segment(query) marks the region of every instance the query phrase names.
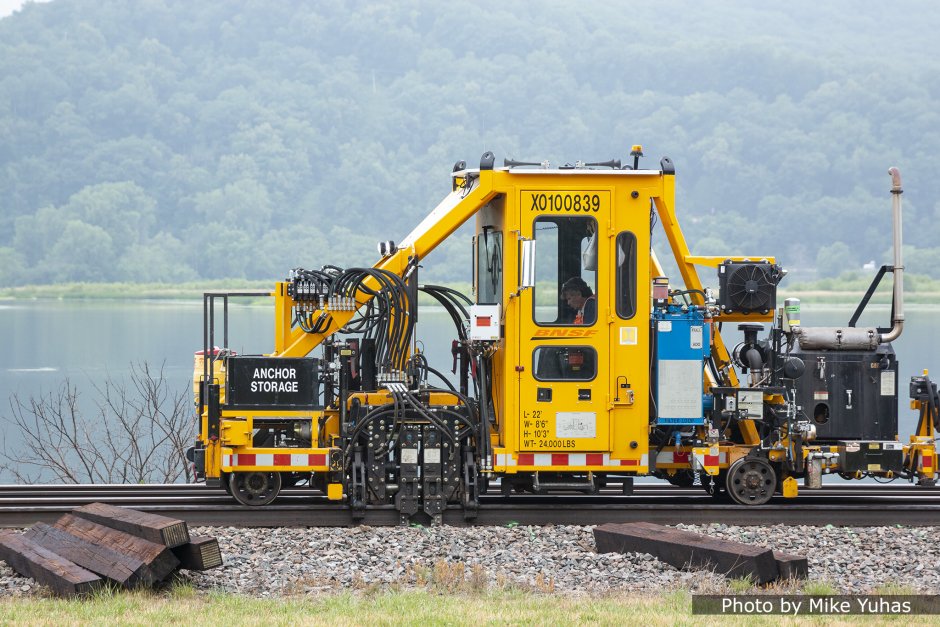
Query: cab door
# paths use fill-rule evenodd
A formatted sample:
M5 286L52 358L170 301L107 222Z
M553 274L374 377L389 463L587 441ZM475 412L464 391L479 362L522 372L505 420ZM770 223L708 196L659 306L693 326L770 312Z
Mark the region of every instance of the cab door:
M609 265L612 269L611 293L608 300L610 313L608 333L609 337L611 457L620 460L621 465L639 473L649 471L649 413L650 355L649 322L650 318L649 197L647 190L637 185L640 190L638 199L627 193L621 193L615 203L615 210L608 239L612 247Z
M609 285L609 270L603 261L609 244L598 232L609 210L611 190L519 190L521 211L520 236L536 241L535 270L535 287L523 291L520 298L517 370L519 374L518 450L524 452L576 453L610 451L610 430L607 403L609 371L607 318L609 297L603 286ZM578 288L578 297L563 295L563 288Z

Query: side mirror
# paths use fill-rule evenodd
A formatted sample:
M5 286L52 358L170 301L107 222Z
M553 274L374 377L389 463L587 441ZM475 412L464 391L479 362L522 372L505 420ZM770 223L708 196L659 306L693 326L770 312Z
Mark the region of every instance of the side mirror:
M521 241L520 270L520 290L535 287L535 272L536 244L535 240L524 239Z

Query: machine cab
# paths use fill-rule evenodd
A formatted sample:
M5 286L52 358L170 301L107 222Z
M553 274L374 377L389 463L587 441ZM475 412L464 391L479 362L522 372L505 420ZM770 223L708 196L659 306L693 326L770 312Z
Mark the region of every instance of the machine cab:
M502 384L494 386L498 433L497 458L519 469L553 470L644 471L648 468L649 398L644 392L649 384L649 239L651 197L663 195L662 172L603 169L584 170L510 169L504 172L502 193L478 212L475 241L474 278L476 302L501 306L504 336L493 362Z

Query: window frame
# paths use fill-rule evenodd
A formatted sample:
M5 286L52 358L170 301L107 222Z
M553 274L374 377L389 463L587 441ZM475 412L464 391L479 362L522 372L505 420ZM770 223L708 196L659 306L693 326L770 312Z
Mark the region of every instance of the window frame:
M637 236L631 231L621 231L617 236L615 243L615 259L616 263L615 270L615 309L619 318L626 320L633 319L636 315L638 307L637 298L637 286L638 282L637 269ZM621 248L621 242L627 239L631 242L630 250L625 252L624 262L620 263L618 258ZM623 285L624 279L632 279L630 292L625 299Z
M542 382L570 382L581 383L590 382L596 380L598 371L598 352L594 346L585 344L540 344L533 347L532 354L532 375L534 380ZM593 356L593 371L590 378L545 378L539 376L537 360L538 353L542 349L578 349L590 351Z
M577 324L573 322L563 322L557 321L547 322L539 321L536 313L538 297L539 270L538 259L544 259L544 253L539 254L537 225L539 222L555 224L560 229L560 224L555 220L559 218L583 220L587 219L593 221L595 232L600 228L597 218L591 215L539 215L532 222L532 232L533 238L536 242L537 260L535 271L535 279L536 285L533 289L532 308L531 314L533 323L540 327L561 327L594 328L600 321L600 303L598 297L598 283L599 269L593 270L594 280L592 286L596 312L594 321L589 324ZM559 316L562 312L560 288L564 283L556 273L557 286L555 296L559 300L557 312ZM555 251L557 264L557 256L561 243ZM579 278L584 269L579 266ZM601 240L598 236L598 245Z
M502 304L505 273L505 253L503 232L493 227L487 226L475 236L474 259L475 300L476 304ZM493 245L493 252L499 251L499 265L498 284L495 288L495 292L492 299L483 300L484 290L484 280L489 280L492 274L483 271L482 265L488 263L488 259L481 257L481 248L485 245L488 250ZM489 295L489 289L485 292Z

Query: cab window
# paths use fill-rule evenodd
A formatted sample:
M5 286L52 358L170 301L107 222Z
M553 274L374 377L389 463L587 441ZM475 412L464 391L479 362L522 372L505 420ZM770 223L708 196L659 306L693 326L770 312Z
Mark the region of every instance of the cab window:
M616 309L620 318L631 319L636 313L637 255L637 241L635 235L630 232L622 232L617 236L616 245L617 264L616 269Z
M537 346L533 353L533 371L537 380L544 381L588 381L595 379L597 359L595 349L589 346L553 346Z
M594 325L597 320L597 221L591 216L539 216L534 223L534 235L537 245L535 272L534 305L533 320L540 325Z
M503 240L502 233L490 227L484 227L482 232L476 236L476 248L475 252L476 264L476 292L478 304L495 304L500 303L502 291L503 269Z

